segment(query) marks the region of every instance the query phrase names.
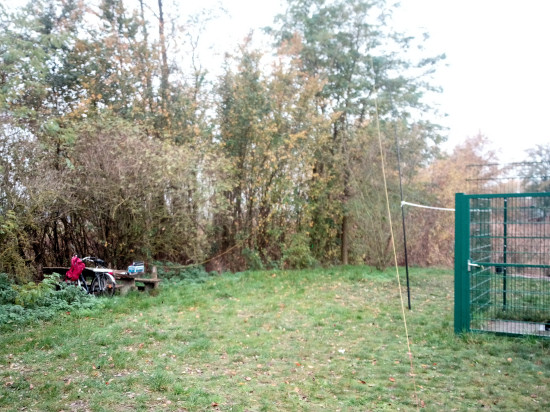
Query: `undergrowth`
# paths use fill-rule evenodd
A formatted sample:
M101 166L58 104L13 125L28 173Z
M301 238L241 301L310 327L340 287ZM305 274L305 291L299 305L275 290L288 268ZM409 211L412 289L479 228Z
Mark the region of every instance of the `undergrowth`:
M210 277L217 276L218 272L207 272L202 265L195 265L183 266L175 263L169 262L155 261L153 264L157 267L157 271L159 278L163 279L163 282L167 282L170 284L175 284L188 282L197 283L203 283Z
M44 281L37 283L31 282L21 285L17 285L10 280L7 274L0 273L0 330L5 330L19 325L52 319L61 312L93 309L102 303L93 296L86 294L81 288L61 282L59 274L46 275Z

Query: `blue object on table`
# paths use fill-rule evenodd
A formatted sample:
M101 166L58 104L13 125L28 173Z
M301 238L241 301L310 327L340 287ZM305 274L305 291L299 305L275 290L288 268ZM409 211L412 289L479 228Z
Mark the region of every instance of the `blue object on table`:
M128 272L129 274L138 273L143 273L145 270L144 262L133 262L133 264L128 267Z

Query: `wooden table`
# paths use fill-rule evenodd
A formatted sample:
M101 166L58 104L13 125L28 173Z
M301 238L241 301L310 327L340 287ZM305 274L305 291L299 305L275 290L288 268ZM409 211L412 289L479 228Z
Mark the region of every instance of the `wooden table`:
M138 290L150 291L157 288L160 281L157 274L157 270L155 266L153 266L151 276L151 278L137 277L139 275L143 276L143 273L134 274L130 274L125 271L119 270L114 270L113 275L117 283L117 290L119 290L121 295L126 295L129 291ZM137 282L141 283L145 286L136 285Z

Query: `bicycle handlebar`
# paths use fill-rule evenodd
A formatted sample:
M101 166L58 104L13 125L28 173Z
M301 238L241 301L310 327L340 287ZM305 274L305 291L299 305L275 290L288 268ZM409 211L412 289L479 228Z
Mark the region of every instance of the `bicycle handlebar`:
M82 258L82 261L87 262L91 262L95 264L100 266L105 267L105 261L102 260L102 259L95 257L87 256L89 257L86 257Z

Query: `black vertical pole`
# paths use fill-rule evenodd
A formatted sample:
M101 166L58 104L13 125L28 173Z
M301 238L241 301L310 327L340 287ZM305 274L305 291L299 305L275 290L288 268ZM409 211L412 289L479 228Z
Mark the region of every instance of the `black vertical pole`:
M398 138L397 129L395 125L394 130L396 145L397 156L398 166L399 184L400 190L401 210L402 220L403 233L404 251L406 274L407 295L408 301L408 309L411 310L411 299L410 288L409 273L408 260L407 243L406 234L405 215L403 201L402 175L401 171L400 152L400 148Z
M402 203L401 205L402 222L403 230L404 252L406 272L407 295L408 299L408 309L411 310L411 305L410 284L409 279L408 260L407 245L406 234L405 217L404 206ZM401 199L403 199L403 196L401 192Z

